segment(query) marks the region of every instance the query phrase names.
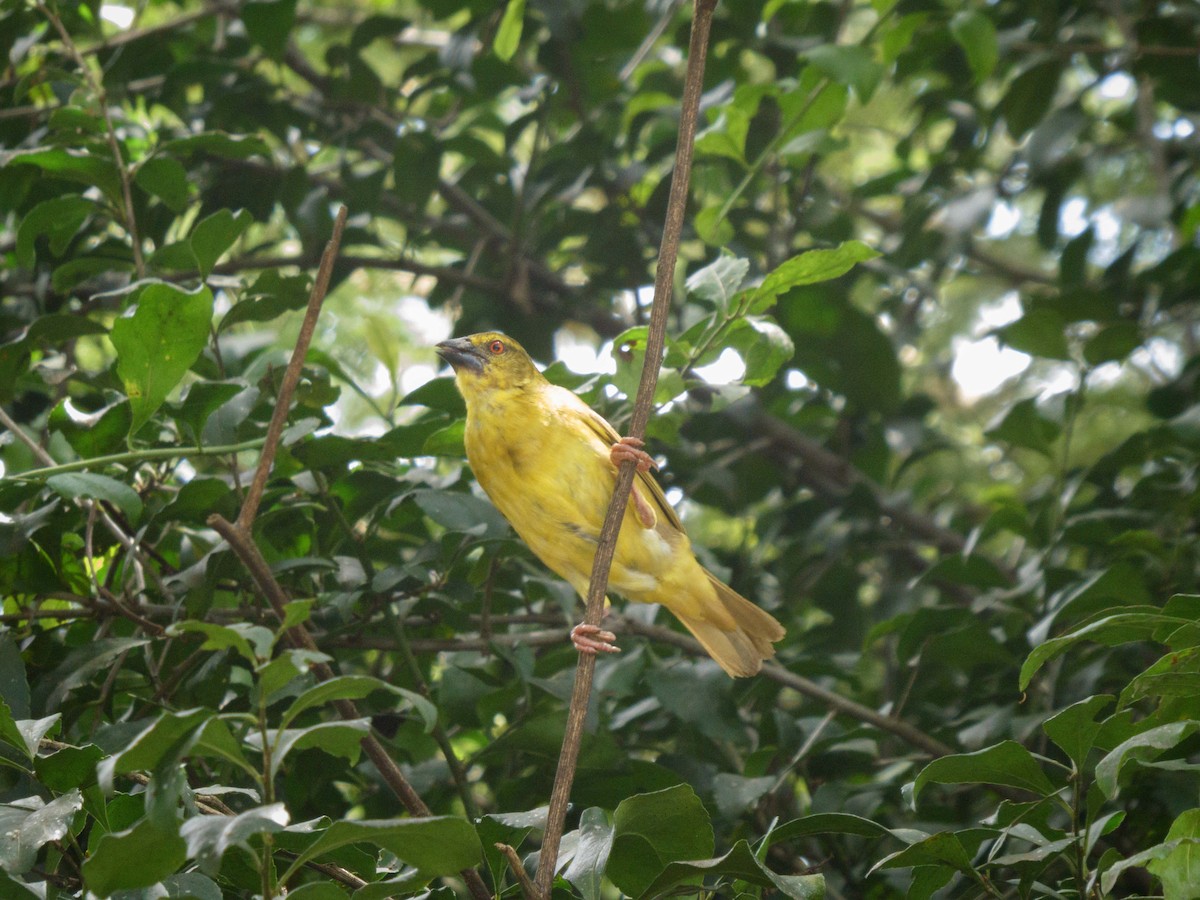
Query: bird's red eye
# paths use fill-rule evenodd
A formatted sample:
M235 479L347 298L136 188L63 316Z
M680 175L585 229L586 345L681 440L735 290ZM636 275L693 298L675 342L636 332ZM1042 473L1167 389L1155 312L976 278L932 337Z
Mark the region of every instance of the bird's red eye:
M505 350L505 344L499 340L495 340L490 343L489 348L490 352L496 355L502 354Z

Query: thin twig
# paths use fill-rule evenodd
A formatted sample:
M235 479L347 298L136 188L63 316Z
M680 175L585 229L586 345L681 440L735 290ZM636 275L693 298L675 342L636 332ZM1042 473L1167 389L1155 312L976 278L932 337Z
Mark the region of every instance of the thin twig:
M326 294L340 245L348 214L347 208L343 205L337 214L332 234L324 253L311 291L308 305L293 352L279 389L278 399L269 424L261 457L237 520L238 527L248 531L256 516L289 411L291 398L299 381L307 351L316 327L318 315Z
M216 456L256 449L264 445L264 439L260 438L226 446L208 447L201 446L149 448L78 460L67 463L51 465L5 476L17 480L41 480L59 474L96 469L106 466L166 459L170 460L188 457Z
M708 36L716 0L695 0L686 76L683 92L677 150L655 280L655 288L642 374L628 434L642 438L651 413L664 346L667 318L673 293L675 266L686 210L695 133L707 51ZM539 859L535 896L541 900L549 900L589 700L596 661L594 655L580 653L561 752L549 806L546 829ZM609 571L615 553L616 543L636 469L633 460L621 464L605 521L599 537L588 593L584 623L598 625L602 614Z
M790 688L820 703L827 708L888 733L935 758L961 752L908 723L881 713L846 698L808 679L787 670L777 663L766 663L760 672L761 676ZM663 626L649 625L622 616L619 620L621 630L635 633L652 638L656 642L676 646L698 657L706 657L707 654L695 639Z
M530 879L515 849L510 845L503 843L495 843L494 847L503 854L508 862L517 880L525 900L533 900L537 896L535 885Z
M249 571L252 578L280 621L284 619L289 598L275 577L251 536L251 529L282 433L283 427L325 296L348 214L343 206L336 217L332 236L325 249L293 354L281 384L272 418L254 478L236 522L232 523L215 513L207 521L227 542ZM384 781L412 816L431 816L431 811L413 788L376 734L372 732L362 739L362 747ZM317 645L308 629L301 624L289 628L285 637L295 648L317 651ZM491 895L476 870L468 869L459 872L475 900L489 900ZM337 700L333 705L343 720L360 718L357 706L350 700ZM327 681L336 675L327 663L314 663L310 668L317 681Z

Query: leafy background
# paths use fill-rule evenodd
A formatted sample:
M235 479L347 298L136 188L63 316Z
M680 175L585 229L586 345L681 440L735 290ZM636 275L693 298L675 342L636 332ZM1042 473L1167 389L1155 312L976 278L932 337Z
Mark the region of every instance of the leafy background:
M522 890L501 842L533 864L575 660L563 638L578 614L570 591L542 569L475 489L461 455L461 405L429 348L441 335L502 327L549 367L620 426L628 415L674 145L690 10L669 0L307 2L70 4L6 0L0 8L1 399L5 418L0 489L0 893L14 897L371 897ZM618 608L623 655L602 661L555 893L586 898L699 891L841 897L1198 895L1200 675L1197 510L1200 410L1196 323L1200 11L1188 3L748 1L717 6L675 310L651 446L705 562L787 624L777 669L732 682L652 608ZM208 517L237 515L319 255L342 203L351 215L329 298L252 535L319 650L295 649ZM371 731L429 809L410 815L361 747ZM324 660L339 676L318 684L311 665Z

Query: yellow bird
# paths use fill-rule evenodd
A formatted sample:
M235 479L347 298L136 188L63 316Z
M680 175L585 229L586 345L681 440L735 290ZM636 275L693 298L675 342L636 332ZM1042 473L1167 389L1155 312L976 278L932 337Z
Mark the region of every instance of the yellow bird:
M672 612L731 677L756 674L786 631L779 622L716 578L697 562L681 522L648 470L655 464L636 438L621 438L610 424L570 391L548 382L519 343L504 334L488 332L438 343L436 352L454 368L456 383L467 404L465 444L470 466L484 491L536 555L586 599L596 545L616 481L617 466L623 459L635 459L638 470L621 528L609 580L611 587L632 601L661 604ZM616 652L613 633L581 624L572 631L572 640L581 653Z

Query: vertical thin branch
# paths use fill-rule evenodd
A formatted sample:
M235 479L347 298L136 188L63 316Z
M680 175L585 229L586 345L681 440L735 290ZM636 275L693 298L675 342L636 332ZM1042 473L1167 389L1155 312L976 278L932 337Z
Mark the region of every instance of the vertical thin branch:
M685 215L699 105L711 22L716 0L695 0L676 156L655 279L655 287L642 374L629 430L630 437L643 437L650 415L665 343L666 324L673 291L676 260ZM560 758L551 797L535 886L538 900L549 900L589 701L596 660L594 655L580 653ZM613 560L618 534L636 470L633 460L622 463L606 518L599 537L587 599L585 622L597 626L601 619L609 571Z
M342 206L337 215L331 237L321 259L298 338L279 390L279 396L268 429L261 457L237 520L237 527L248 530L256 515L289 410L291 397L298 383L310 343L315 330L319 311L328 288L348 213L347 207Z
M251 536L251 530L274 460L287 416L331 277L348 214L344 205L338 212L331 237L323 253L297 342L280 387L260 458L237 520L231 523L217 513L209 517L208 524L222 536L241 560L280 621L284 619L289 598L275 577ZM423 817L432 814L376 735L370 732L362 741L362 748L385 782L411 815ZM474 900L489 900L491 894L475 869L465 869L460 873ZM288 630L285 637L295 647L316 651L318 646L306 626L296 625ZM360 712L351 700L338 700L333 704L342 719L357 719ZM335 677L334 670L326 663L315 663L310 669L319 682Z

